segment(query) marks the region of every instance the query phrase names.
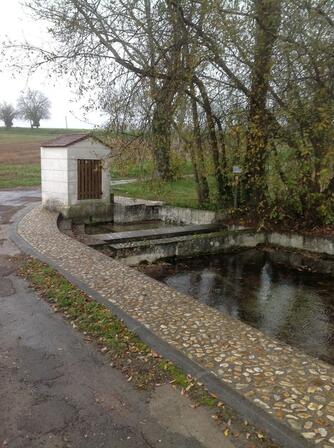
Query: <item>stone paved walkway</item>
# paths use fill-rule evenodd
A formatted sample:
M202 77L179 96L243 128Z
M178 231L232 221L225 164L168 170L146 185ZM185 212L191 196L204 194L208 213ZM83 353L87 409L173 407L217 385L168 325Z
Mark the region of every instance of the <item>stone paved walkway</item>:
M267 337L260 332L162 284L117 262L69 237L60 233L57 227L57 215L37 207L24 216L18 227L18 232L32 247L114 304L198 364L212 372L225 384L273 418L303 437L306 443L324 448L334 448L334 367L313 358L289 346Z

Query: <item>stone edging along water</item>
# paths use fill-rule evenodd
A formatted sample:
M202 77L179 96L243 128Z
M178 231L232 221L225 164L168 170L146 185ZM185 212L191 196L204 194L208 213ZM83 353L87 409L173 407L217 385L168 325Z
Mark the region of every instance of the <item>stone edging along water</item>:
M161 259L172 258L186 258L204 255L215 255L231 251L246 250L251 248L260 247L267 255L273 263L294 269L328 275L334 277L334 257L331 253L331 240L329 239L291 234L266 233L248 229L231 230L226 229L208 233L190 234L185 236L163 237L156 239L132 240L127 242L115 243L111 240L102 241L104 235L100 235L96 242L93 235L87 240L87 244L97 248L98 246L103 247L103 252L112 255L113 258L120 259L126 264L132 266L144 262L154 262Z
M286 254L283 258L285 263L297 268L303 268L320 273L334 275L334 237L327 237L274 231L270 232L264 231L258 232L255 228L233 225L227 225L228 234L222 235L221 241L217 240L217 250L213 247L201 247L198 251L194 245L191 249L195 253L214 253L226 247L238 246L240 238L240 247L251 247L260 244L279 248L294 252L294 254ZM211 224L224 222L224 212L218 212L170 206L160 201L153 201L122 196L115 196L113 214L115 223L128 223L142 221L159 220L176 224ZM203 236L203 246L208 236ZM187 249L183 255L189 256ZM236 241L228 241L234 237Z
M176 224L209 224L215 223L221 219L223 215L221 213L212 211L188 208L170 206L161 201L154 201L128 197L124 196L114 196L114 207L113 214L114 222L127 223L157 219L167 222L172 222Z
M107 306L147 343L200 380L224 401L258 426L262 427L284 446L294 448L312 446L334 448L334 367L313 358L296 349L270 338L241 322L225 315L134 270L61 233L57 226L57 214L36 207L18 217L17 230L13 229L13 240L25 251L50 264L93 298Z

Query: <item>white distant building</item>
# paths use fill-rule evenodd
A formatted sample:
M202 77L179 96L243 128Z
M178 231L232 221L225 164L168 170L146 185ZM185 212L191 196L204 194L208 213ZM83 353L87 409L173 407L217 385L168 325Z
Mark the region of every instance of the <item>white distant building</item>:
M101 142L88 134L66 134L44 144L41 148L42 203L45 208L62 213L65 218L71 218L78 221L105 221L111 219L110 189L110 175L109 171L110 149Z

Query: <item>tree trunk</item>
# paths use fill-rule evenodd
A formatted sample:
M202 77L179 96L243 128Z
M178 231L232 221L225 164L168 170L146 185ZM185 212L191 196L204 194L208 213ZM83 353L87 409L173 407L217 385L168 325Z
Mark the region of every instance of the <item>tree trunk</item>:
M220 159L218 143L215 126L214 116L213 115L209 98L204 84L199 78L195 77L194 81L198 87L202 97L203 101L203 106L206 116L207 123L209 135L210 145L214 167L215 175L215 179L217 184L218 202L219 206L222 206L224 198L226 195L226 187L222 173Z
M281 0L255 0L255 12L257 23L257 27L254 48L254 59L251 78L251 86L249 98L249 108L247 138L247 148L245 162L244 184L245 199L257 206L265 200L266 185L265 174L265 168L267 157L267 145L269 137L270 120L266 110L271 72L273 48L276 40L280 24L281 14Z
M155 168L157 177L164 181L172 180L173 176L170 157L171 138L172 114L170 105L165 101L161 100L156 102L152 120L152 133L154 150Z
M209 201L209 188L207 178L205 174L205 166L203 152L203 146L198 114L197 105L195 97L194 87L192 83L191 87L192 95L191 99L193 123L195 139L195 144L194 159L196 167L197 172L198 190L199 204L201 205Z
M222 172L224 179L224 180L226 195L232 197L232 190L231 186L228 181L227 170L228 169L227 165L226 148L225 141L225 137L221 122L218 118L219 117L216 117L216 121L218 129L218 134L220 145L221 150L220 161L221 159Z
M313 148L314 169L313 170L313 192L321 192L321 171L324 166L324 161L330 149L333 145L333 140L334 134L332 125L334 112L333 101L331 97L331 89L327 87L325 81L324 83L318 82L317 86L315 87L312 108L311 120L309 124L308 134ZM334 168L331 165L329 169Z
M171 147L171 135L174 111L174 99L180 88L180 75L183 71L182 60L182 29L179 25L180 18L178 11L173 1L167 0L166 3L169 15L170 22L173 30L172 35L172 44L169 50L167 59L167 71L168 77L165 78L161 85L154 83L152 95L155 103L155 109L153 113L152 128L156 169L156 175L165 181L172 180L173 176L170 157ZM153 49L150 50L151 56L150 63L153 69L155 67L154 56L152 59ZM152 33L150 39L150 45L154 46L154 41ZM150 8L150 4L146 4L146 9Z
M203 197L198 169L196 157L194 149L191 141L187 143L187 146L189 150L194 173L196 188L198 203L199 206L203 205L204 202Z

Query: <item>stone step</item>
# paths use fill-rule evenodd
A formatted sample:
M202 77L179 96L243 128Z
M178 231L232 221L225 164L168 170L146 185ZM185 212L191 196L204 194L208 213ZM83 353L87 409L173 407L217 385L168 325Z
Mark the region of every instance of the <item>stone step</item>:
M194 257L200 255L214 254L221 253L232 248L241 250L254 247L264 242L264 234L248 231L233 232L227 230L223 231L217 232L205 233L196 235L192 234L158 239L149 239L137 241L129 241L121 243L112 243L104 246L102 250L105 254L117 259L121 259L125 264L132 265L136 265L142 262L154 262L160 259L179 257L181 258Z
M187 236L182 236L159 239L135 241L123 243L119 243L111 244L106 247L106 254L116 259L120 259L129 265L136 265L142 261L153 262L159 259L169 257L175 257L179 251L178 249L180 245L188 245L192 248L193 244L190 242L194 240L193 235L185 235Z
M120 242L108 244L108 248L110 248L116 251L128 250L140 248L144 249L148 248L152 249L153 246L170 244L187 241L193 241L193 235L183 235L177 236L155 239L136 240L124 242Z
M219 224L207 224L205 225L192 225L169 227L164 228L148 229L131 231L100 234L94 235L96 242L94 245L100 245L120 243L126 243L136 241L159 239L182 236L189 235L211 233L226 229L226 226Z

